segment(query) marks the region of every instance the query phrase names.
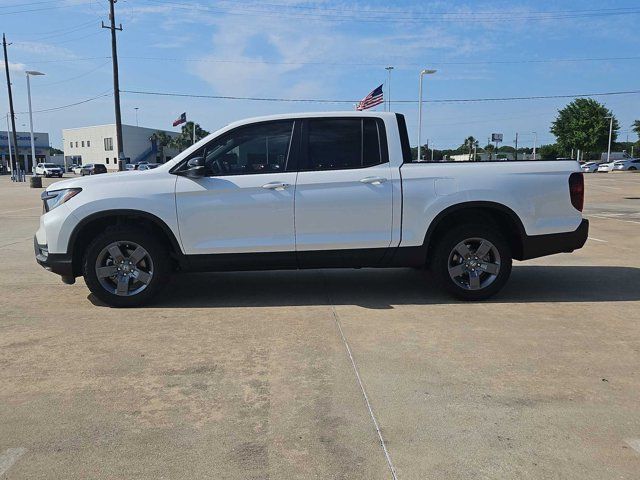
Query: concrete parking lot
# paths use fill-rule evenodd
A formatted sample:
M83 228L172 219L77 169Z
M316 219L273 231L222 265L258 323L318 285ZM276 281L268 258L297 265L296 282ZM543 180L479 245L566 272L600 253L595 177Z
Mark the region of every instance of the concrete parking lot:
M237 478L452 479L638 479L640 471L640 173L586 175L586 215L591 221L590 239L581 251L515 264L510 284L492 301L464 304L450 299L428 284L423 273L407 269L195 274L177 276L157 304L143 309L110 309L93 300L82 279L70 287L34 263L32 240L41 210L39 192L0 176L0 478Z

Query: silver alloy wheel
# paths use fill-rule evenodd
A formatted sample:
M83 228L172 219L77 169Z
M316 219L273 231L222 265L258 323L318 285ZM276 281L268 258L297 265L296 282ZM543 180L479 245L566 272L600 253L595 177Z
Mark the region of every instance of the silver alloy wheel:
M467 290L478 290L486 288L494 282L499 274L501 258L497 249L492 243L485 239L479 238L470 238L464 240L456 245L450 253L448 261L448 272L451 279L459 286Z
M118 241L110 244L101 250L96 259L95 272L99 282L106 291L119 296L133 296L143 291L151 281L153 276L153 262L148 252L142 247L134 242L128 241Z

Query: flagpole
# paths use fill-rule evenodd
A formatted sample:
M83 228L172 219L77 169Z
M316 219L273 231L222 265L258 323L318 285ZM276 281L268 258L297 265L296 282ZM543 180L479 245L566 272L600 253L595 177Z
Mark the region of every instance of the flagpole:
M387 70L388 74L387 91L388 89L388 110L386 111L391 111L391 70L395 69L394 68L393 66L388 66L384 68Z
M193 122L193 139L192 143L195 144L196 138L196 131L195 122Z

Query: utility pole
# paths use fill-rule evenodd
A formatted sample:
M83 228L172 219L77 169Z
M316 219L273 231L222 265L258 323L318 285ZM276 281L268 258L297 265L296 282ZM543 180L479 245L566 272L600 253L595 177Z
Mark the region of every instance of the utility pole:
M116 132L116 139L118 155L118 168L120 171L124 170L124 161L125 161L123 144L120 100L119 79L117 53L117 48L116 31L122 31L122 25L116 28L115 21L115 4L118 0L109 0L110 10L109 17L110 25L105 25L102 21L102 28L107 28L111 30L112 63L113 67L113 80L114 98L115 110Z
M12 93L9 69L9 65L7 51L7 44L5 35L3 32L3 47L6 77L8 93L11 123L12 135L15 152L11 167L14 178L16 178L18 159L18 145L15 124L15 115L14 111ZM11 150L11 145L9 145L9 149Z
M516 131L515 138L515 157L514 161L517 161L518 159L518 134Z

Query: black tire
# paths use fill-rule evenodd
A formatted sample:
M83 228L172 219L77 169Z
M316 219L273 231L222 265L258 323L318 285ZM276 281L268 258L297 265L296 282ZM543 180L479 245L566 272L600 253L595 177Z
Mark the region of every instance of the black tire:
M109 229L96 237L87 248L83 261L83 276L88 287L95 296L103 302L114 307L134 307L143 305L151 301L155 295L159 293L166 283L170 272L170 265L168 252L164 245L156 240L152 235L143 230L132 227L120 227ZM114 242L133 243L143 248L149 256L151 268L146 269L152 272L151 278L143 289L138 293L122 296L107 290L98 277L96 261L105 248ZM134 279L126 280L131 289L136 284ZM115 284L115 280L108 278L102 280L108 284ZM123 254L127 248L122 247Z
M501 290L506 283L510 275L512 266L512 253L509 244L496 227L479 224L468 224L451 229L436 240L429 263L429 267L439 287L455 297L467 301L475 301L487 299ZM456 251L456 247L467 239L487 240L494 247L499 259L494 263L495 259L488 261L481 260L476 262L478 275L480 286L476 289L469 289L471 285L470 275L458 277L457 281L450 276L450 265L465 261ZM484 272L481 268L486 268L488 262L494 265L499 264L497 274L493 276L489 273ZM490 258L494 256L493 250L483 258ZM466 277L470 280L463 286ZM469 263L475 260L470 258Z
M628 169L632 171L638 170L637 169L637 168L633 166L632 166Z

